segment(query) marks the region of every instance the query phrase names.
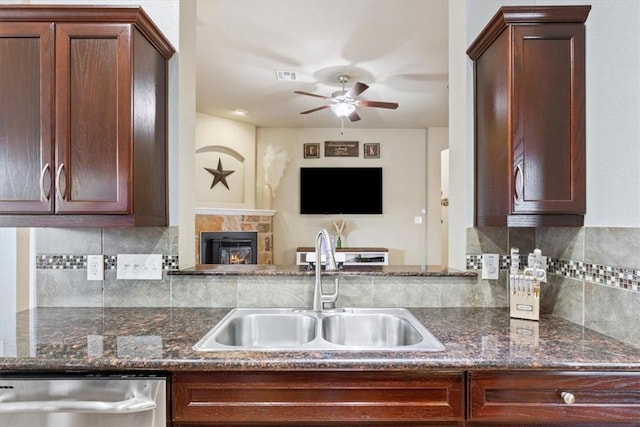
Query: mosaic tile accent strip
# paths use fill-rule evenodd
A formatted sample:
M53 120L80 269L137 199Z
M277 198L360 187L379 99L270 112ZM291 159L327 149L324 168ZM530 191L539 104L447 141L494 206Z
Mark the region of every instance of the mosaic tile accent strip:
M567 260L551 260L548 264L548 272L566 277L614 287L636 291L640 291L640 269L610 266Z
M87 258L83 255L38 255L36 258L36 269L43 269L68 270L87 269Z
M177 255L163 255L163 270L178 270L179 268L179 256Z
M482 267L482 255L471 255L467 254L466 257L466 268L469 270L480 270ZM499 265L500 263L500 269L508 269L510 264L510 259L509 255L500 255ZM526 257L521 256L521 263L526 261Z
M547 259L548 274L554 274L569 278L640 292L640 269L602 265L570 260ZM482 263L482 255L472 254L466 255L466 265L468 270L480 270ZM500 269L508 269L510 265L510 260L508 255L502 255L500 258ZM521 265L527 264L527 257L520 255L520 261Z
M41 254L36 256L36 269L51 270L75 270L87 268L87 257L84 255L49 255ZM166 271L179 269L179 255L163 255L162 259L163 261L162 269ZM113 270L117 269L117 255L104 255L105 270Z

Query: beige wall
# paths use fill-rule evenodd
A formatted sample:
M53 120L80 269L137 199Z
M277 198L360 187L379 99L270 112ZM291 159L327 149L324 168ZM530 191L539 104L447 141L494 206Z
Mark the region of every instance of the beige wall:
M426 130L400 129L345 129L345 135L340 135L340 129L294 129L258 128L257 133L257 187L262 189L263 175L261 162L264 148L268 143L287 151L290 159L272 203L272 208L277 211L274 221L274 263L279 264L290 264L294 262L296 248L302 246L313 246L317 231L321 228L327 228L332 231L331 225L334 220L346 219L345 246L358 247L387 247L390 252L389 256L391 264L420 264L424 258L424 225L415 225L414 220L426 206ZM303 166L383 166L383 215L299 215L299 168ZM336 140L360 141L360 157L336 158L324 157L324 149L319 159L303 159L303 143L321 143ZM364 159L362 153L362 143L380 142L381 154L380 159ZM320 197L331 197L331 192L328 188ZM258 207L262 207L262 200L258 200Z
M212 116L206 114L196 113L195 141L196 149L195 172L195 188L196 207L203 208L228 208L249 209L255 207L255 162L256 130L255 126ZM229 188L220 183L211 188L213 177L205 168L217 169L218 161L220 159L223 170L234 172L225 178Z
M419 264L440 262L439 250L430 255L426 245L440 246L439 225L434 232L427 230L427 217L433 212L432 224L439 224L440 151L448 146L448 128L436 128L427 130L387 129L347 129L343 136L338 129L300 129L256 128L251 125L198 113L196 123L196 194L208 194L209 200L196 197L196 207L259 209L265 208L262 189L264 181L263 159L265 147L270 144L286 152L289 160L270 208L277 211L274 224L274 262L278 264L294 263L296 247L313 245L315 235L320 228L327 227L333 233L331 226L334 220L343 219L347 220L345 244L349 246L362 246L389 247L391 264ZM299 215L299 170L300 166L382 166L384 170L384 215ZM323 144L324 140L356 140L360 142L360 155L356 158L334 158L322 156L318 159L303 159L303 144L307 141ZM228 179L230 190L219 184L210 190L211 176L204 169L197 158L209 155L209 167L216 167L218 158L222 158L224 170L236 170ZM380 142L381 159L363 159L363 143ZM426 216L427 187L433 200ZM233 158L234 154L246 157L244 164ZM217 150L203 151L206 147L218 146ZM422 219L422 224L415 224L415 217ZM427 156L434 157L427 167ZM427 180L427 169L431 169L431 175Z

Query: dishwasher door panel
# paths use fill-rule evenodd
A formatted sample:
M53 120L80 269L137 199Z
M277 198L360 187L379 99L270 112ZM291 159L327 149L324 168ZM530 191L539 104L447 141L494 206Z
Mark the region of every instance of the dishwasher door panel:
M0 376L0 426L25 427L116 427L130 426L141 427L166 427L166 379L157 377L136 377L120 376L99 378L79 377L75 378L31 377L22 376L14 378Z

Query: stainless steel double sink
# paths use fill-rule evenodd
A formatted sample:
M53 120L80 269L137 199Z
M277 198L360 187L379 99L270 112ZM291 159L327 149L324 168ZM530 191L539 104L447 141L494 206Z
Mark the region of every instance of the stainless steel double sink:
M441 351L445 348L408 310L401 308L347 308L315 312L311 310L288 308L237 308L232 310L205 335L193 348L198 351L221 351L240 350L263 351L330 350L348 350Z

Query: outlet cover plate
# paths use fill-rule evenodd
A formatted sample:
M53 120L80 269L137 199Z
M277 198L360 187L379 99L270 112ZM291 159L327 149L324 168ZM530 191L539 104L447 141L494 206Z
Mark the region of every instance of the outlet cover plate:
M117 280L162 280L162 254L117 254Z
M92 281L100 281L104 280L104 255L87 255L87 280Z
M482 276L481 276L483 280L497 280L499 277L499 254L492 254L484 253L482 259Z

